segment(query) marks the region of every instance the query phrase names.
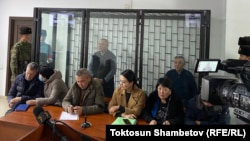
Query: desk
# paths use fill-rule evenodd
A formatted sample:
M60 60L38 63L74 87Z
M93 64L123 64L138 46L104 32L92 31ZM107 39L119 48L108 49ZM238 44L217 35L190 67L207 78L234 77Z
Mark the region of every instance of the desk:
M75 130L81 133L90 137L94 140L105 140L106 136L106 125L110 125L116 118L111 115L104 113L100 114L90 115L87 116L87 121L93 124L92 125L92 126L88 128L83 129L82 127L81 129L81 125L84 121L84 116L80 116L78 120L64 120L63 122L65 123ZM37 127L42 126L36 121L36 117L33 113L34 106L32 106L25 112L16 112L16 111L6 115L0 118L0 121L5 122L15 123L18 124L22 124L26 126ZM49 106L43 106L42 108L50 113L52 117L51 119L59 119L62 111L63 111L63 107ZM138 119L138 124L147 124L144 120Z

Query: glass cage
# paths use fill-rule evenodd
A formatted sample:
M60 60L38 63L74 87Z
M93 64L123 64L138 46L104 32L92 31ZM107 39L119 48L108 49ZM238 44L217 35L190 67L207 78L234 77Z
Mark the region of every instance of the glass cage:
M78 69L83 67L87 68L92 54L98 50L98 40L105 37L109 43L109 48L111 52L115 54L117 64L115 78L115 87L119 86L119 81L120 73L126 69L131 69L137 74L138 82L142 89L149 93L155 89L156 80L161 77L169 70L173 68L173 58L177 55L184 56L186 61L185 68L193 73L198 85L200 84L200 79L205 74L198 74L194 73L195 60L198 58L204 59L209 57L210 25L210 10L150 10L106 9L82 9L60 8L34 8L35 28L35 32L33 44L33 59L40 64L46 64L62 72L63 79L69 88L75 81L75 74ZM42 43L41 36L46 31L45 43ZM45 48L43 44L49 44L49 47Z

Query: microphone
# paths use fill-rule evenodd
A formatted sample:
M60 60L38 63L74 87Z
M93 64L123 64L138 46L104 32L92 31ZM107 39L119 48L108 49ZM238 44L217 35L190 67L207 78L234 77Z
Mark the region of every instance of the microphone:
M241 71L242 73L243 68L247 63L249 61L245 60L232 59L228 59L223 61L222 62L219 67L220 70L223 70L229 73L236 74L240 73Z
M87 117L86 108L84 108L84 123L81 124L82 129L83 128L87 128L92 126L93 125L89 122L87 122ZM84 105L83 107L85 107Z
M229 59L225 60L222 62L226 64L226 66L231 67L238 67L243 66L249 61L245 60L233 59Z
M55 123L51 123L50 119L51 117L51 116L48 111L44 111L44 109L42 107L38 106L34 108L33 113L35 115L36 119L37 120L39 124L44 124L48 125L52 130L54 134L55 133L60 139L60 141L71 141L68 139L69 138L65 136L56 129Z

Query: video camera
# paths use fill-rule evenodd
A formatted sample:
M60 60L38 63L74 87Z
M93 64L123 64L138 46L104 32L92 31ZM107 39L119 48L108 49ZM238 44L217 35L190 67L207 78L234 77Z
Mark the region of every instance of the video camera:
M234 77L215 75L207 75L202 77L201 84L201 99L209 102L215 105L223 105L235 108L234 109L234 113L236 117L246 122L250 123L250 61L243 60L229 59L222 61L222 63L220 59L196 59L195 72L198 73L215 73L221 70L235 75Z

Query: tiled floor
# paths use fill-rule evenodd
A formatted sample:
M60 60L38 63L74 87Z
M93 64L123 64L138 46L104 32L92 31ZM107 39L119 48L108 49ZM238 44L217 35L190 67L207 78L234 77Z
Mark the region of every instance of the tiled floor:
M7 102L7 97L5 96L0 96L0 106L1 104L0 109L0 117L4 116L6 111L9 109Z

